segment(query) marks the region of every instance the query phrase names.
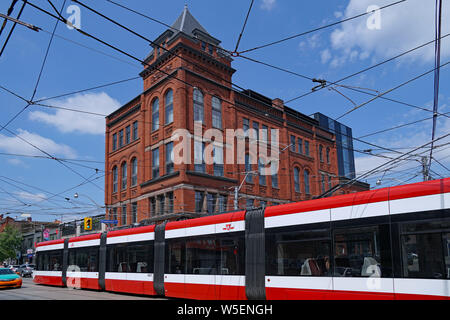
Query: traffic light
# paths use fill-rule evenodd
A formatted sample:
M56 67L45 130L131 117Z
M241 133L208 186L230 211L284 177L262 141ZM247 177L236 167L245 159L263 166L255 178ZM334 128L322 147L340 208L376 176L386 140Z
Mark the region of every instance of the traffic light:
M92 230L92 218L89 217L85 217L84 220L84 230Z

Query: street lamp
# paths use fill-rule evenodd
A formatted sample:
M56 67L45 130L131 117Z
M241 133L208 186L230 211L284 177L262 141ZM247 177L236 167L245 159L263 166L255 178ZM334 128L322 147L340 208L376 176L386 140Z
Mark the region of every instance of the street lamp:
M98 207L101 208L105 208L105 206L101 206L95 202L92 198L85 194L80 194L82 195L89 199L92 202ZM77 193L76 194L75 192L74 197L76 200L79 196L79 194Z

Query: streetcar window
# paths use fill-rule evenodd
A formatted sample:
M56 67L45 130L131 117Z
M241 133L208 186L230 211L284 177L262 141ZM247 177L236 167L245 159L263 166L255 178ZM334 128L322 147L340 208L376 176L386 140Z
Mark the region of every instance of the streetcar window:
M139 273L153 273L153 259L154 241L141 241L139 242L113 244L107 246L107 251L106 272L116 272Z
M217 244L220 255L218 270L218 274L227 275L245 275L245 242L244 238L245 236L244 232L232 232L234 233L218 235L217 238Z
M181 239L170 239L166 242L165 265L165 274L185 274L185 264L186 260L185 251L185 240Z
M329 229L309 230L299 230L294 227L287 228L280 228L268 229L266 232L266 274L270 275L291 276L330 276L330 263L329 259L330 251Z
M109 245L108 247L107 260L108 258L107 268L107 272L128 272L129 269L128 266L126 248L127 245L125 244L120 243L120 244Z
M432 222L409 223L401 225L401 244L403 277L410 278L449 279L450 279L450 234L448 231L450 225L449 221L436 221Z
M51 250L47 251L43 251L38 253L38 270L43 271L61 271L62 269L62 255L63 251L61 250Z
M98 272L98 260L99 262L98 255L98 247L87 247L81 248L69 249L69 259L68 266L69 264L69 269L74 270L78 270L82 272Z
M218 247L216 243L216 239L213 237L207 236L209 237L203 237L192 239L188 239L186 242L186 274L206 274L213 275L217 274L217 262L220 257L218 251Z
M444 253L444 256L446 276L447 279L450 279L450 233L447 233L443 234Z
M376 226L347 228L336 229L334 233L334 269L333 276L342 277L388 277L392 275L392 266L391 257L389 224Z
M149 258L153 256L153 246L148 243L137 243L132 245L128 245L127 249L128 257L128 261L130 272L137 273L149 273L153 272L153 261Z

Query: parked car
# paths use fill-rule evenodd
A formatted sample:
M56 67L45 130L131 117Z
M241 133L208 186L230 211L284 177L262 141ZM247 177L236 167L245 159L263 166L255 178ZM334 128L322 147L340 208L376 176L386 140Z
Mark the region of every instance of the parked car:
M24 265L20 265L20 267L15 271L17 272L23 277L27 277L27 276L31 277L34 269L35 269L35 265L33 264L22 264Z
M21 274L18 272L18 267L19 269L20 265L10 265L9 268L14 272L19 275Z
M22 278L11 269L9 268L0 268L0 288L20 288L22 285Z

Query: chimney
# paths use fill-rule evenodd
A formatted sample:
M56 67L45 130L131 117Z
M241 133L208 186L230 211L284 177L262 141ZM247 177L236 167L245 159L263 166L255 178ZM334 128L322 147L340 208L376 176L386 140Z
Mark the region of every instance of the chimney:
M276 98L272 100L272 107L273 107L282 111L284 110L284 102L283 100L279 98Z

